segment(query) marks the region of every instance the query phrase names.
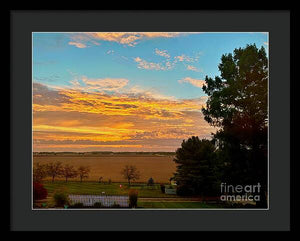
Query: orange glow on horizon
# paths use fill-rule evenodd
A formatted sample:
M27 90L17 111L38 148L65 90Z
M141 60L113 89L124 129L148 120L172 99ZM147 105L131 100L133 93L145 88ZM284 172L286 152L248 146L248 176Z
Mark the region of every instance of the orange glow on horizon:
M38 89L34 91L33 102L33 146L36 151L47 149L60 148L74 148L74 150L78 150L91 147L107 148L114 149L130 147L140 149L147 145L151 150L151 144L155 150L161 144L169 148L173 145L175 150L179 139L181 141L192 135L206 135L210 134L212 129L202 118L201 109L205 104L205 98L193 99L178 99L166 98L153 95L150 92L138 94L124 93L117 93L109 95L104 93L89 90L84 92L82 88L76 89L61 89L48 89L49 93L57 96L52 102L44 101L47 97L47 93L39 93ZM170 140L174 144L166 145ZM149 144L142 144L145 142Z

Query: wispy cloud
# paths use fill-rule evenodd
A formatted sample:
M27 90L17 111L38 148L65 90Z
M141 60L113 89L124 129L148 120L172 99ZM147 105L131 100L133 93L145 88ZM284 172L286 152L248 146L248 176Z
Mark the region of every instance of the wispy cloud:
M194 79L190 77L186 77L180 80L177 81L180 83L187 83L191 84L196 87L201 88L202 88L205 83L205 80L198 79Z
M171 57L169 53L168 54L167 50L163 50L155 49L155 53L160 56L167 58L170 58Z
M108 91L109 92L117 92L127 85L129 82L129 80L124 78L91 78L84 76L80 76L74 73L71 73L73 77L73 78L70 82L69 80L70 85L61 85L57 86L53 85L47 85L53 89L62 90L73 90L85 92L102 92L104 93Z
M85 90L90 90L109 91L116 91L122 88L127 85L129 81L128 79L120 78L104 78L92 79L84 76L81 78L84 83L85 83Z
M173 68L174 66L172 62L168 61L161 63L149 62L145 60L140 58L141 57L138 57L134 58L134 60L137 64L138 62L138 68L142 69L153 70L169 70Z
M99 45L99 41L104 41L115 42L124 45L133 47L133 46L137 45L140 41L149 39L158 38L173 38L182 36L187 35L192 33L167 32L166 32L87 32L83 33L74 33L70 34L70 38L71 38L73 42L78 44L74 46L80 46L79 43L86 45L85 43L90 42L88 43Z
M73 45L77 47L78 48L85 48L88 46L86 44L78 42L70 42L67 44L72 45Z
M177 62L197 62L199 59L199 55L198 55L195 57L188 56L184 54L177 56L174 57L174 61Z
M115 51L113 50L109 50L105 53L108 54L114 54Z
M160 50L156 48L155 50L155 54L161 56L165 58L163 61L159 62L151 62L146 60L139 57L134 58L134 61L138 63L138 68L142 69L153 70L173 70L176 65L176 64L180 63L184 64L197 62L199 59L200 53L193 57L183 54L178 56L172 57L171 58L171 54L169 54L167 50ZM187 65L186 69L192 71L201 72L201 70L191 65Z
M196 67L192 65L187 65L187 70L198 72L201 72L201 69L199 69Z
M53 74L54 75L44 76L38 76L34 77L34 81L41 82L55 82L59 80L60 78L60 76Z

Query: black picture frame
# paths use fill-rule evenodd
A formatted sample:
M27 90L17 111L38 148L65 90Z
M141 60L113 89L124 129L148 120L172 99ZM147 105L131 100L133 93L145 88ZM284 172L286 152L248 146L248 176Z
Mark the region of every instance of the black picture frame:
M18 10L10 12L11 24L10 48L11 60L10 78L11 96L11 121L10 196L10 230L27 231L143 231L273 231L288 231L290 227L290 58L290 11L146 11L114 11L110 10L102 11L42 11ZM269 69L270 73L269 90L269 125L270 132L269 139L269 181L270 206L268 210L177 210L149 210L141 212L129 210L91 211L80 210L66 211L55 210L47 211L37 211L31 209L31 204L32 112L31 36L33 32L52 32L125 31L145 31L208 32L269 32Z

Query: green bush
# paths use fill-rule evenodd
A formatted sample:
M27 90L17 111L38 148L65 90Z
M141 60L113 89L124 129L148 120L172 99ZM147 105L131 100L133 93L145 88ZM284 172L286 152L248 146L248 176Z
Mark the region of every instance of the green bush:
M69 199L67 193L66 194L65 190L59 190L55 191L55 192L53 196L53 199L56 207L64 207L64 205L68 205L69 203Z
M138 196L138 191L133 189L132 189L130 190L129 191L129 207L134 208L138 207L137 206Z
M101 208L102 207L102 203L100 202L95 202L93 206L96 208Z

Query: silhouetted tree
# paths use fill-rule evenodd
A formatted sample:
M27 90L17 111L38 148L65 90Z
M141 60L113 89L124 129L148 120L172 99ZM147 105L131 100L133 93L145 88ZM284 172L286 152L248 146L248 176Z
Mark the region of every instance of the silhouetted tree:
M42 182L42 181L48 174L47 175L47 170L46 165L42 164L40 164L39 162L37 163L33 166L33 182L38 183Z
M129 185L130 185L131 181L138 180L140 178L140 174L136 167L132 165L126 165L122 171L121 172L121 173L126 180L127 180Z
M81 183L83 178L88 178L88 175L90 171L90 168L87 166L80 166L77 171L78 171L78 174L80 178L80 181Z
M220 168L218 162L216 158L216 149L212 142L205 139L201 140L197 137L193 136L187 140L182 141L181 148L177 148L175 159L173 160L177 163L177 168L175 173L174 178L177 184L177 195L215 195L219 190L219 175Z
M220 157L226 165L224 172L223 181L233 184L257 184L259 181L263 188L261 192L262 200L257 206L266 207L267 203L265 194L267 185L267 164L268 102L268 61L264 47L259 49L254 45L248 45L244 48L235 49L233 54L226 54L222 56L219 68L222 76L213 78L205 77L206 85L203 86L203 90L208 96L206 107L202 109L206 121L212 125L219 128L214 137L220 148Z
M62 169L62 176L66 177L65 178L66 183L68 180L68 178L75 178L78 174L77 172L74 168L74 167L68 164L66 164Z
M47 164L46 169L47 169L47 173L51 178L52 176L52 182L54 182L55 177L60 176L62 173L62 163L58 161L56 162L54 162Z

